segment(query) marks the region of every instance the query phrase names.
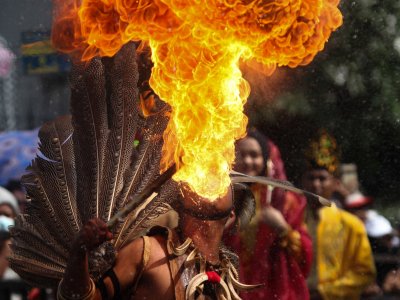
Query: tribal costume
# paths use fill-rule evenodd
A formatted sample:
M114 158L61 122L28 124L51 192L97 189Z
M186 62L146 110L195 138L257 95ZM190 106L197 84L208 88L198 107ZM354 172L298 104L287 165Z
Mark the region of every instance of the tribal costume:
M303 193L289 183L260 177L254 178L236 173L231 175L231 187L225 196L213 201L200 197L182 185L170 179L174 172L174 165L160 175L160 164L163 142L163 135L170 113L170 107L155 97L149 97L157 102L146 113L140 109L137 87L139 78L134 45L128 43L113 58L94 58L85 65L75 64L71 73L71 116L61 117L44 125L40 131L40 153L29 168L30 172L23 179L28 195L31 200L24 215L19 215L12 231L12 255L10 259L11 267L23 278L35 286L58 286L58 299L86 300L125 296L137 287L135 299L140 298L141 288L152 273L153 285L147 285L147 295L158 299L161 293L169 293L164 299L194 299L203 294L214 299L239 299L236 290L253 288L239 283L237 274L232 264L224 252L220 252L220 243L227 218L232 209L232 196L234 188L245 189L241 183L254 181ZM148 269L146 261L154 259L155 250L147 242L147 238L140 238L149 228L153 227L156 219L177 204L183 205L181 210L177 210L183 220L191 220L180 227L193 242L194 248L185 248L172 256L173 247L165 247L166 234L158 243L158 260L162 262L163 272L158 273ZM190 272L192 258L198 274L192 278ZM135 141L137 134L142 135L138 146ZM316 201L327 201L312 194ZM207 280L213 287L210 294L208 287ZM172 291L169 279L177 290ZM182 265L186 255L189 262ZM176 240L170 232L169 240ZM250 220L251 214L242 219ZM159 234L149 238L158 239Z
M200 289L205 299L220 299L217 295L221 294L228 298L239 299L234 288L245 287L238 282L238 275L234 264L238 259L235 254L223 248L220 249L220 255L221 265L211 265L203 258L196 247L192 243L190 238L187 238L182 244L179 231L161 227L153 227L147 236L143 237L145 241L145 247L143 261L148 261L149 258L147 253L151 252L148 236L161 236L166 240L169 258L168 262L171 272L176 300L193 299L198 299ZM145 287L141 290L137 290L133 295L138 299L142 299L141 294L148 294L149 291ZM147 263L143 263L144 269Z
M160 102L154 107L160 109L147 116L141 115L136 89L138 77L134 45L130 44L124 47L115 57L108 59L94 59L86 66L74 65L71 77L72 92L71 99L72 117L62 117L43 126L40 131L41 153L33 162L29 173L23 179L31 200L25 215L19 215L12 233L13 239L11 265L24 279L36 286L56 286L68 270L70 257L78 254L84 264L86 259L79 246L74 248L76 237L94 217L98 217L109 222L113 237L111 242L102 243L99 248L89 252L89 273L94 280L85 279L88 290L78 299L91 299L99 291L106 299L107 288L104 283L111 278L114 297L128 294L120 289L120 279L116 274L119 261L120 253L153 225L158 216L169 210L174 203L183 201L177 183L160 174L160 162L162 143L162 134L168 119L168 107ZM168 262L170 266L177 299L194 299L189 290L185 293L186 282L192 276L183 264L187 249L172 258L173 247L168 243ZM128 288L138 287L135 298L140 298L140 277L146 274L146 263L151 257L152 250L148 243L149 238L143 237L142 269L136 270L136 282ZM238 282L227 273L229 261L225 255L220 263L223 268L217 278L222 277L221 284L228 279L222 294L231 299L230 293L235 293L231 282ZM128 201L133 208L133 213L114 216ZM74 295L65 296L62 287L57 294L60 299L68 299ZM177 243L176 236L171 232L167 235L170 242ZM142 134L139 145L135 147L134 139L138 133ZM197 278L196 286L209 278ZM221 216L217 214L214 219L226 218L226 213ZM221 291L217 288L213 297L217 298ZM68 281L61 281L59 286L69 285ZM141 253L131 253L139 257ZM93 281L99 288L94 288Z

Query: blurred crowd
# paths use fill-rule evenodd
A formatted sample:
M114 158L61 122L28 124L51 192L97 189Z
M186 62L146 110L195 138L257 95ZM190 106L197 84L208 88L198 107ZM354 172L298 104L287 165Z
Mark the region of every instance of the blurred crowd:
M249 225L244 228L240 228L240 222L227 222L235 225L235 229L227 226L224 243L237 252L240 258L240 276L242 281L251 284L264 283L262 287L254 291L240 294L243 299L280 299L284 300L297 299L400 299L400 241L398 232L387 218L374 208L373 198L364 195L358 179L357 168L354 164L340 164L336 142L327 132L322 131L311 144L304 156L305 167L299 185L306 190L330 200L332 204L329 208L313 198L255 184L250 186L256 201L256 213ZM52 291L31 287L21 281L18 275L10 268L7 258L10 251L10 229L14 224L14 220L19 213L24 214L28 200L21 182L12 178L0 190L0 299L54 299ZM284 166L278 146L270 139L259 131L251 129L246 137L236 143L236 155L235 170L252 176L266 176L281 180L287 180ZM175 224L176 214L171 218L160 218L160 223ZM234 212L231 218L235 218Z
M241 229L226 242L236 250L240 258L240 275L244 282L257 283L264 282L264 287L251 293L240 295L245 299L347 299L400 299L399 239L398 232L386 218L374 209L373 199L364 195L361 191L357 173L357 167L353 164L340 164L340 152L334 138L327 131L321 130L304 153L304 167L299 185L305 190L321 196L331 201L331 207L324 206L321 201L316 201L313 197L296 195L289 192L284 192L255 184L251 187L256 199L256 215L249 227ZM267 137L256 130L250 130L247 137L237 142L237 158L235 169L240 172L257 176L267 176L282 180L286 179L285 171L278 147Z
M15 223L15 219L19 213L23 214L25 211L27 200L24 189L19 180L11 179L4 187L0 187L0 299L20 300L24 299L33 300L45 299L50 300L54 299L52 290L41 289L30 286L21 280L21 278L10 267L7 258L11 250L10 247L10 230Z

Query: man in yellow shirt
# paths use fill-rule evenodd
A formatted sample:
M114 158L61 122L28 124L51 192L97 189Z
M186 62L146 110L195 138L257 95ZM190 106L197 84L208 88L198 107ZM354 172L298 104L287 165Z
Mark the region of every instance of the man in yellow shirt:
M314 250L314 262L311 274L308 280L309 287L312 300L317 299L353 300L360 299L361 292L375 279L376 273L371 249L363 223L358 218L339 208L334 204L330 207L322 207L316 204L312 206L307 217L307 221L310 233L313 238ZM335 176L337 168L337 159L327 159L311 160L307 169L304 173L302 179L303 189L320 195L331 200L333 193L339 189L339 179ZM320 145L327 146L327 140L320 141ZM313 157L321 157L317 155Z

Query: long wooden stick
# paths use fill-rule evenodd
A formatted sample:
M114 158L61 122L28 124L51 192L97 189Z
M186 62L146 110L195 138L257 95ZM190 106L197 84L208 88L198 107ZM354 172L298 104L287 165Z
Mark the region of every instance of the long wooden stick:
M176 171L176 167L175 164L170 167L140 193L134 196L132 200L124 207L115 214L107 223L108 228L110 229L117 223L119 219L123 219L137 207L141 203L146 199L151 196L154 198L158 193L162 185L174 175Z

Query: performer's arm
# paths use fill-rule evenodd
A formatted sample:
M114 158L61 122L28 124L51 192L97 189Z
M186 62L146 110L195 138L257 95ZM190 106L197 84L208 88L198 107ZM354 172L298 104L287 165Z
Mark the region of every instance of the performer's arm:
M103 287L102 290L95 287L93 282L89 275L88 266L88 257L87 253L95 248L107 240L111 240L112 236L104 222L98 219L91 219L83 228L74 242L63 280L60 283L58 294L58 299L101 299L105 296L106 299L112 299L116 293L122 295L128 289L132 287L140 273L142 263L143 241L141 238L132 242L118 252L117 259L114 267L107 272L108 275L96 282L98 287Z
M280 239L279 243L297 262L304 276L307 277L310 271L312 262L312 242L304 223L304 200L297 195L286 191L283 209L284 213L271 206L265 207L261 214L261 220L277 233L279 239Z
M286 221L282 213L277 209L271 206L270 206L263 208L263 209L260 215L260 220L270 227L272 229L279 235L284 233L290 230L290 226Z
M95 289L93 281L90 278L88 268L88 257L87 252L94 249L105 241L111 239L112 237L111 233L109 232L105 223L99 219L92 219L87 222L81 230L73 243L69 259L63 279L60 283L58 294L58 299L101 299L95 296L99 294Z

